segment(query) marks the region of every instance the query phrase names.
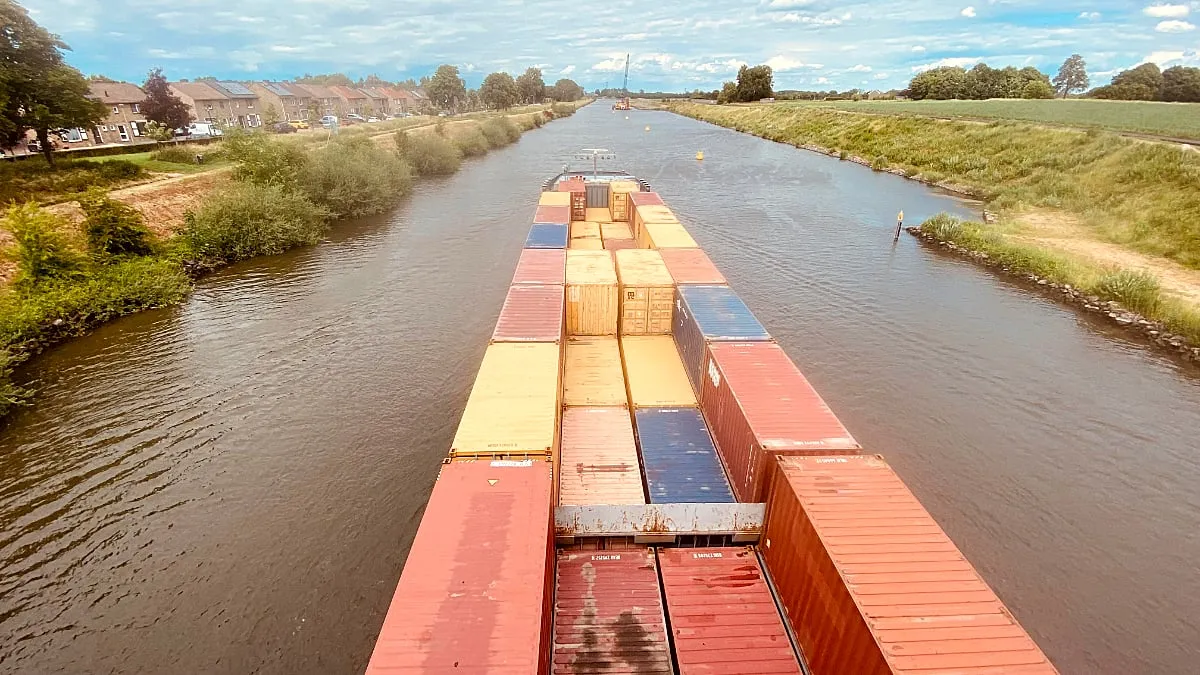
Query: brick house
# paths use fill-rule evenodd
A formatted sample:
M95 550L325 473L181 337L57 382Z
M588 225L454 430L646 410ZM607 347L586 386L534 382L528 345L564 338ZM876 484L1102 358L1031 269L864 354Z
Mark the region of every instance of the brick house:
M257 94L240 82L230 81L207 81L208 85L226 95L231 104L232 112L232 126L237 126L243 128L254 128L262 126L262 107Z
M88 96L103 103L108 110L108 116L102 122L91 129L91 144L95 145L133 143L150 141L144 137L147 120L140 107L147 97L141 88L134 84L119 82L94 82L89 85L90 92ZM69 130L63 133L65 138L74 139L75 135L82 135L79 130Z
M262 114L266 119L269 108L273 106L280 121L292 121L309 120L309 112L310 104L313 100L312 96L305 90L291 83L263 81L263 82L248 82L246 86L258 96L262 109Z
M288 83L288 88L302 92L306 92L313 108L316 108L319 113L317 119L311 121L318 121L320 116L329 115L344 115L342 99L331 88L322 85L302 84L294 84Z
M359 90L350 87L340 86L329 87L341 100L342 104L341 109L346 114L352 113L366 116L365 111L370 107L370 100L366 94Z
M177 82L168 84L172 91L189 106L194 120L229 127L253 128L262 125L259 114L258 97L243 85L232 82L219 83L215 81L206 80L193 82Z
M384 88L368 87L364 87L358 90L367 95L369 108L371 113L376 115L389 114L393 112L391 105L391 99L385 92Z

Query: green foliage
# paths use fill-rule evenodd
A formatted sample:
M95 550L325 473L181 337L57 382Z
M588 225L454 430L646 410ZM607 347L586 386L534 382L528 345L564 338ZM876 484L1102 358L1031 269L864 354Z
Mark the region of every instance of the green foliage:
M0 224L13 235L15 243L10 254L17 264L18 272L14 282L21 286L33 287L53 279L76 277L83 272L85 259L72 245L66 233L68 223L61 217L39 208L33 201L11 206Z
M1028 99L1053 99L1055 93L1054 89L1049 83L1038 80L1029 80L1025 85L1021 93L1021 98Z
M41 157L17 162L0 162L0 204L21 200L55 201L72 198L92 187L110 187L130 180L144 177L146 173L143 168L129 161L117 159L107 159L103 161L79 160L59 160L56 167L52 167Z
M496 72L488 75L483 81L479 91L479 95L484 105L491 109L498 110L506 110L516 104L521 96L518 86L510 74L502 72Z
M359 137L335 142L313 152L299 177L299 186L308 199L327 210L335 218L357 217L381 212L394 205L412 190L412 169L406 160L377 146L370 139Z
M295 187L298 175L304 170L309 158L303 148L297 144L284 141L262 133L251 133L239 130L233 130L226 134L223 144L225 156L237 163L234 175L239 180L262 185L277 185L287 187Z
M32 392L11 382L12 368L12 359L7 349L0 349L0 420L14 408L27 402Z
M462 163L462 153L454 143L436 133L415 133L410 135L402 155L410 163L417 175L426 176L440 176L454 174Z
M145 127L145 135L157 141L161 142L170 141L173 137L173 133L172 129L164 124L150 120Z
M354 87L354 81L343 73L321 74L316 75L305 73L302 77L296 78L295 82L302 84L310 84L328 86L341 86Z
M455 66L444 64L439 66L425 87L426 92L434 105L443 110L455 109L465 99L467 94L465 84L459 75L459 69Z
M93 188L78 200L85 215L84 229L89 249L95 259L103 260L111 256L144 256L153 252L152 236L141 215L137 210L125 204L110 199L104 189Z
M1160 92L1160 99L1169 102L1185 102L1200 103L1200 68L1196 67L1174 66L1162 72L1163 83Z
M554 118L567 117L573 115L576 111L575 107L566 103L555 103L550 107Z
M484 121L481 125L481 130L491 148L498 148L516 142L521 137L521 130L516 123L509 116L503 116Z
M1086 90L1089 85L1089 79L1086 70L1086 63L1081 55L1073 54L1064 61L1052 83L1054 88L1065 97L1072 92Z
M488 140L484 135L478 124L471 123L467 126L457 129L453 136L452 141L458 148L464 157L470 158L485 155L491 147Z
M159 148L150 155L150 159L155 161L184 164L190 164L194 163L196 154L204 154L205 150L203 146L190 145L167 145Z
M719 104L725 104L737 101L737 86L732 82L725 82L716 99Z
M573 102L585 97L585 92L581 86L577 84L574 80L564 78L558 80L553 87L551 87L547 93L556 101L563 102Z
M745 102L756 101L773 96L773 73L770 66L762 65L751 67L743 65L738 72L735 88L734 101Z
M166 139L153 136L157 140L167 140L171 138L170 133L175 129L186 127L192 120L189 106L171 91L161 68L155 68L150 71L142 87L146 94L146 99L141 104L141 109L146 118L166 131Z
M521 102L529 104L541 103L546 95L546 87L544 83L542 71L539 68L528 68L524 73L516 78L515 83L518 93L518 97Z
M1021 98L1040 98L1048 88L1053 96L1053 90L1049 78L1035 68L1029 67L1018 69L1012 66L1001 69L994 69L980 62L968 71L956 66L934 68L920 73L911 79L907 92L909 97L915 100L932 99L937 100L960 99ZM1027 91L1038 95L1026 96ZM1037 83L1031 88L1030 83Z
M239 183L213 195L199 210L185 214L185 225L179 236L184 246L184 255L202 269L210 269L225 264L257 256L278 254L296 246L316 244L325 233L328 212L302 195L276 184Z
M1130 309L1146 315L1151 315L1158 309L1161 302L1161 290L1158 280L1153 276L1143 271L1113 270L1104 274L1093 286L1094 293L1101 297L1118 302Z

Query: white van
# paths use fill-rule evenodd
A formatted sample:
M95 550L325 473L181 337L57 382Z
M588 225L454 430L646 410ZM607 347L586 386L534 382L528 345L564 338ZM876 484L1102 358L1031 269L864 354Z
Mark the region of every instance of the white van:
M191 137L201 138L210 137L216 137L223 136L223 131L214 124L201 122L192 122L187 128L187 135Z

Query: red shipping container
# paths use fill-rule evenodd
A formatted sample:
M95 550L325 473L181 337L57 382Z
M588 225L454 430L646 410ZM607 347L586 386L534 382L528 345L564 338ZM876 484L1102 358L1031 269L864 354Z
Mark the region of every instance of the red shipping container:
M726 279L703 250L698 248L677 248L669 247L658 250L663 259L676 284L710 284L722 285L726 284Z
M602 242L605 249L614 251L616 250L633 249L638 248L635 239L607 239Z
M488 673L548 673L551 639L551 600L553 592L552 477L550 463L531 461L468 461L444 464L432 492L366 671L368 675L402 672L481 674Z
M552 672L556 674L603 673L672 674L672 668L654 553L648 549L583 552L562 552L558 554L553 663Z
M565 179L558 182L555 189L559 192L586 192L586 185L584 179L579 177L575 178Z
M664 548L658 550L658 558L680 675L763 675L780 674L799 675L801 670L773 597L765 582L754 550L748 547L734 548Z
M629 192L629 200L632 206L649 205L665 205L662 199L657 192Z
M564 314L564 285L545 285L519 284L511 286L505 300L492 337L492 342L559 342L563 336Z
M779 346L772 342L723 343L713 342L708 345L700 404L738 501L755 503L765 501L770 482L769 455L807 454L812 455L859 454L860 447L822 399Z
M877 455L821 457L780 457L774 474L762 545L765 561L812 675L873 675L955 673L1054 675L1057 671L990 588L890 467Z
M571 222L571 207L567 206L540 206L536 207L533 223L568 224Z
M562 249L523 249L512 282L514 284L528 283L533 284L565 284L565 270L566 252Z

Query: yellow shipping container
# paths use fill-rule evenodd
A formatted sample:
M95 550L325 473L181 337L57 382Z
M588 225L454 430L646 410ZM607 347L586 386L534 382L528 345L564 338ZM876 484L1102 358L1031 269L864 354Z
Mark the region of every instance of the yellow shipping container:
M602 240L598 238L577 238L570 240L568 248L578 250L604 250L604 246Z
M452 444L451 458L503 456L551 457L556 450L558 435L560 346L552 343L495 343L488 346Z
M674 248L698 248L697 243L680 223L663 223L654 222L645 224L639 232L638 247L643 249Z
M597 222L587 221L578 221L570 224L570 238L574 239L583 238L600 238L601 234L601 224Z
M659 335L671 333L674 295L673 279L661 256L657 251L642 249L615 250L616 265L620 290L620 315L619 331L621 335Z
M618 285L612 253L605 250L587 250L569 249L567 253L566 272L566 290L567 294L566 313L568 335L613 335L617 333L618 305Z
M586 209L586 220L599 223L602 222L612 222L611 214L608 208L601 207L597 208L590 207Z
M673 338L669 335L659 336L621 336L623 360L630 401L634 408L653 407L689 407L698 405Z
M640 239L642 226L648 222L671 222L678 223L679 221L670 208L662 205L645 205L635 207L633 218L633 234L635 239Z
M564 192L541 192L539 199L539 206L571 206L570 193Z
M630 220L629 204L628 193L641 190L635 181L614 181L610 183L609 202L609 210L613 221L626 222Z
M614 222L612 223L605 223L601 224L601 233L602 239L606 241L617 239L633 239L631 227L626 223L622 222Z
M618 340L613 336L596 337L577 337L568 339L565 354L563 406L627 406L627 397Z

